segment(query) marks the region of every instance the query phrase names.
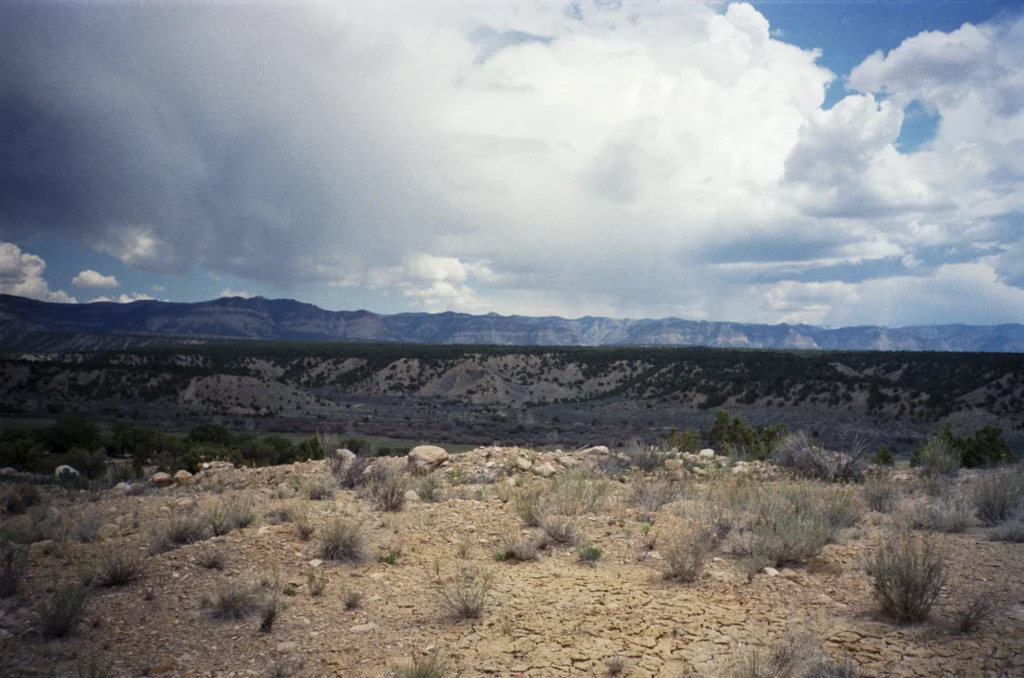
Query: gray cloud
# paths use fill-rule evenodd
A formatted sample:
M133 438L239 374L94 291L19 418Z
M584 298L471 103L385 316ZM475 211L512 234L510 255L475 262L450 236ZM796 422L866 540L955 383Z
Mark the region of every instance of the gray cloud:
M929 282L966 290L965 275L987 272L971 297L990 295L1000 315L1024 310L1009 282L1020 281L1019 206L1023 200L1019 93L1014 78L1024 60L1011 44L1024 22L924 37L869 59L850 76L860 93L822 111L825 89L835 76L816 64L816 53L781 42L754 7L733 2L724 8L691 3L417 3L133 3L79 4L5 3L0 11L0 239L17 243L31 235L71 240L144 270L181 276L191 268L289 287L304 281L393 295L415 308L577 315L682 316L759 320L876 322L865 296L897 285L923 294ZM895 150L906 105L916 98L942 118L935 141L915 154Z

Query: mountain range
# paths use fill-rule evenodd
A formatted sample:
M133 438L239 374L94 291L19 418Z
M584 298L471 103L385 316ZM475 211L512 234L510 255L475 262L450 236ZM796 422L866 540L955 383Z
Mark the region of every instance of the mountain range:
M178 303L149 300L126 303L59 304L0 294L0 348L23 350L72 350L123 348L131 345L216 339L395 342L473 345L547 346L698 346L740 348L981 352L1024 352L1024 325L969 326L960 324L891 328L872 326L837 328L782 324L774 325L666 319L616 319L601 317L565 318L417 312L386 315L365 311L330 311L296 300L233 297L195 303Z

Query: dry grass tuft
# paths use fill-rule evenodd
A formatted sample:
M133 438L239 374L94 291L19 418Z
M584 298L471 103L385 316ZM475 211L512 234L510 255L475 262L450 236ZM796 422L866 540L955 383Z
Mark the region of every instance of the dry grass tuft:
M691 583L697 580L718 543L714 531L710 526L698 523L689 525L673 532L665 539L659 549L664 563L664 576L668 579Z
M490 573L483 569L464 564L457 564L454 571L450 576L443 573L439 562L434 562L433 584L438 600L438 604L445 615L456 620L481 618L493 587L493 579Z
M884 612L900 623L918 623L926 620L947 579L944 555L929 537L920 537L905 533L895 533L885 538L877 551L871 564L869 573L874 579L873 585L876 597Z
M366 524L344 517L335 517L322 528L321 537L321 555L326 560L354 564L362 562L368 558L370 554L367 545Z

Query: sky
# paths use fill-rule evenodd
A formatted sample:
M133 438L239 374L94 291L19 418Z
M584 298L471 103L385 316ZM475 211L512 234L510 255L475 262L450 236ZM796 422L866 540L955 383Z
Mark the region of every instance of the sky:
M698 319L823 326L1024 322L1024 9L1020 0L778 0L746 3L685 0L540 0L273 2L8 1L0 4L0 292L65 303L147 300L198 301L225 296L289 297L334 310L413 311Z

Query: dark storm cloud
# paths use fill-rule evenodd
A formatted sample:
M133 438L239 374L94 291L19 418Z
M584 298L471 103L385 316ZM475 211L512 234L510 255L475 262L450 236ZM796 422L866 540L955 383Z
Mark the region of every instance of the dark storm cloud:
M10 240L41 232L82 241L142 269L182 274L192 260L216 270L277 281L292 281L312 276L314 269L342 264L347 250L386 259L388 238L412 221L408 205L419 200L417 220L436 216L430 203L409 186L409 153L401 164L390 150L403 143L399 120L393 137L381 139L380 117L389 113L375 106L377 66L387 60L372 41L338 35L337 23L317 21L316 13L285 6L200 7L190 3L133 5L54 5L43 3L0 7L0 182L0 236Z

